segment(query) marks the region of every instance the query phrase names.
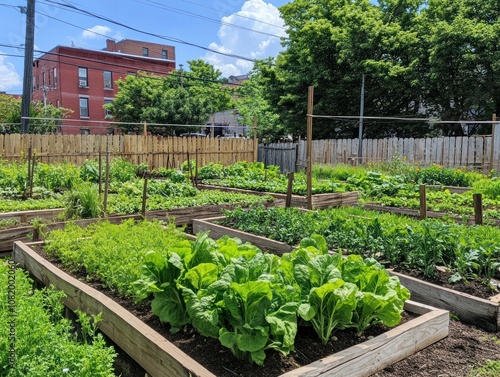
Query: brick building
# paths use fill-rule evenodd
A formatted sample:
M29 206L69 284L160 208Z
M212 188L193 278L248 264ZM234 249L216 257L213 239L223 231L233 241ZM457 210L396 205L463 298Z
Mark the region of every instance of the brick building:
M33 62L33 84L32 101L40 101L58 107L64 107L73 110L68 120L64 122L60 132L67 134L107 134L109 125L105 122L110 118L102 106L113 100L117 90L115 81L128 75L143 71L160 75L166 75L175 69L175 48L171 46L131 40L123 40L118 43L107 39L107 47L102 50L92 50L73 47L57 46Z

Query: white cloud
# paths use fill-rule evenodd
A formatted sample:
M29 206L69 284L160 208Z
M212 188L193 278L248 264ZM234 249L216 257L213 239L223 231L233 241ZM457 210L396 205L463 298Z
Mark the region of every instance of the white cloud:
M14 64L6 61L6 57L0 55L0 91L6 91L15 87L22 85L22 81L19 74L16 72Z
M276 56L282 48L280 42L280 37L285 36L285 32L283 28L284 24L279 12L275 6L262 0L247 0L242 6L241 10L229 16L222 18L222 22L240 26L247 29L237 28L223 24L218 31L218 42L212 42L209 46L209 48L217 51L244 57L251 59L264 59L270 56ZM253 62L242 59L238 59L218 54L209 51L203 58L222 72L223 76L246 74L253 66Z
M111 31L111 28L110 28L106 26L99 25L94 26L94 27L87 29L86 30L82 32L82 37L85 38L95 39L99 38L103 38L107 36Z

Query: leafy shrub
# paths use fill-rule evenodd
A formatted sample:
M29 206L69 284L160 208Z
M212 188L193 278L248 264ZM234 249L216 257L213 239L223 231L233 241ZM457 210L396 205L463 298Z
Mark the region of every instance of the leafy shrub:
M71 189L80 183L81 181L78 167L74 165L65 163L66 164L52 164L38 163L35 165L34 178L34 185L46 188L53 191L59 191Z
M95 184L85 183L66 193L64 200L64 217L67 219L72 219L95 218L99 217L101 213L101 206L98 188Z

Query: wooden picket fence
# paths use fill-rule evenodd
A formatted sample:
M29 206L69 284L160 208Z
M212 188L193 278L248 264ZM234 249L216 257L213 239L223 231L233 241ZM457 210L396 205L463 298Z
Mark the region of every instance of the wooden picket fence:
M86 160L98 158L99 154L105 156L109 152L111 158L121 157L135 164L146 163L152 168L164 167L171 168L178 168L188 159L197 161L199 167L213 162L229 165L239 161L255 161L257 153L257 140L238 138L184 137L166 137L135 135L53 135L9 134L0 136L0 159L17 160L24 158L28 155L30 147L36 155L39 162L51 163L60 162L67 162L79 165L83 164Z
M362 155L361 164L385 162L398 158L407 162L425 165L437 164L447 167L473 167L479 170L491 169L493 163L498 166L498 157L492 153L492 135L484 136L454 137L419 138L406 138L364 139L362 145ZM312 147L312 163L329 164L358 164L358 139L336 139L332 140L313 140ZM306 156L306 144L304 140L298 143L299 151L299 165L305 166Z

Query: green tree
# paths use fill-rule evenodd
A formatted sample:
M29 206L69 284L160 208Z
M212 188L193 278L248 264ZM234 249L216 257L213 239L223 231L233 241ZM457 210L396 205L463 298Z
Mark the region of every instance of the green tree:
M0 132L9 133L20 133L21 115L21 98L16 98L12 96L1 94L0 98ZM30 118L62 119L67 118L72 112L72 110L66 108L49 105L43 106L43 102L39 101L30 103ZM57 128L62 122L59 120L30 119L29 133L38 133L42 134L55 132ZM6 123L2 126L1 123Z
M500 2L496 0L430 0L427 7L422 10L418 31L427 54L423 55L422 64L424 73L423 82L426 103L431 113L437 114L444 120L490 120L493 113L500 114L500 48L498 42L500 38ZM448 135L462 135L464 130L459 124L445 130ZM483 132L490 132L491 127L483 127Z
M223 86L220 78L221 72L201 60L188 61L190 70L186 71L176 70L166 77L140 73L136 76L130 75L124 80L116 81L119 91L112 103L105 105L115 120L122 122L139 123L143 122L176 125L200 125L205 123L214 112L230 109L232 106L231 89ZM198 131L192 127L164 126L156 126L148 125L148 130L155 134L168 134ZM126 132L142 129L142 127L133 128L120 126Z
M267 70L269 65L272 64L272 59L267 59L269 60L256 62L253 69L250 73L250 78L244 81L237 91L236 107L242 119L242 123L251 126L254 124L254 116L257 121L258 136L262 140L272 142L286 135L285 129L279 118L278 114L275 112L267 98L268 79L263 75L262 70Z
M284 42L285 51L278 56L275 69L271 74L270 79L274 86L271 99L273 106L279 109L281 118L295 134L305 135L307 101L307 87L315 85L314 114L339 116L344 115L355 116L359 114L362 75L366 75L365 115L417 115L420 101L417 65L418 61L417 48L420 42L411 27L417 15L419 1L398 1L404 6L396 13L395 1L385 1L380 5L374 5L368 0L319 0L312 2L304 0L295 0L279 8L288 28L288 37ZM314 137L357 137L358 125L357 120L343 121L329 119L315 119ZM379 124L366 128L365 136L379 135L388 136L397 131L407 133L409 129L393 124ZM390 10L394 16L389 16L384 10Z

